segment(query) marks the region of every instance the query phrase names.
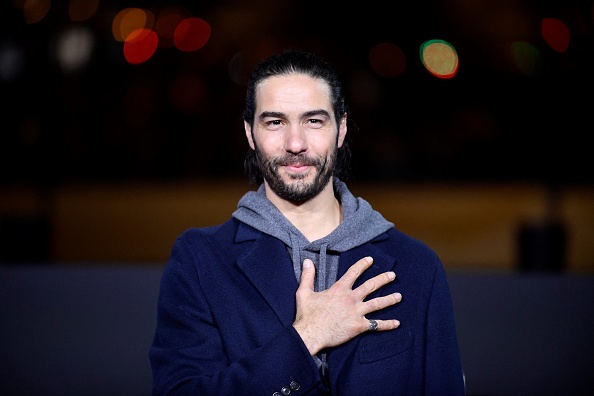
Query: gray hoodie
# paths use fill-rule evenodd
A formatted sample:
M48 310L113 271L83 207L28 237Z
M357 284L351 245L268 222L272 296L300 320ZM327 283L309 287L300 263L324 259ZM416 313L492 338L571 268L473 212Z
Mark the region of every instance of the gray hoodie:
M258 190L246 193L239 201L237 210L233 213L233 217L263 232L279 239L285 243L291 255L296 278L300 281L302 263L305 258L311 258L316 268L316 276L315 291L327 290L335 281L338 267L339 254L367 242L395 225L383 218L381 214L373 209L369 203L363 199L354 197L347 187L345 183L334 177L334 192L342 206L342 222L335 230L325 237L311 242L269 201L265 194L265 189L263 183Z

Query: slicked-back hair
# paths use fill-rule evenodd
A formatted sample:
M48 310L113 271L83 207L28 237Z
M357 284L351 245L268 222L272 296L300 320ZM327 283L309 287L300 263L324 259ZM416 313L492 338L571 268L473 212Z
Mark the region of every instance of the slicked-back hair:
M254 70L248 79L245 106L243 113L243 120L248 123L253 131L255 119L256 99L256 90L260 83L268 78L281 75L304 74L317 79L321 79L329 85L331 100L337 127L338 128L343 117L347 112L342 84L336 71L325 61L312 53L294 50L286 50L275 54L263 60ZM338 150L336 164L333 175L343 180L347 180L351 154L347 138ZM244 163L245 171L251 180L259 185L263 182L263 176L254 150L249 147Z

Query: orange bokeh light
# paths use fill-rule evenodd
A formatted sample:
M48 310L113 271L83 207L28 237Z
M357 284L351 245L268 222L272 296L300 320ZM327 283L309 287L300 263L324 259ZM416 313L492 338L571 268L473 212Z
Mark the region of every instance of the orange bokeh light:
M459 65L458 55L452 45L443 40L429 40L421 45L420 56L424 66L430 73L439 78L448 79L454 77L457 73Z

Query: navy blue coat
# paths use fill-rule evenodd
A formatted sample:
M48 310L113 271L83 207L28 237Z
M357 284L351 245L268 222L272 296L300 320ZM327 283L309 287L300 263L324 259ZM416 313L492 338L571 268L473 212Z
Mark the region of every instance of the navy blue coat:
M188 229L176 240L168 263L162 276L155 337L149 352L153 373L153 394L208 395L271 395L284 389L294 395L460 395L464 394L463 376L458 347L453 309L445 272L437 256L425 245L394 228L367 243L340 255L339 278L351 265L364 256L372 256L375 262L358 280L354 287L371 277L392 269L397 279L369 296L399 292L403 295L401 303L366 316L371 319L398 319L402 324L395 330L362 334L340 346L328 350L328 384L323 384L316 365L298 334L292 326L296 311L295 295L298 285L286 246L281 241L233 219L214 227Z

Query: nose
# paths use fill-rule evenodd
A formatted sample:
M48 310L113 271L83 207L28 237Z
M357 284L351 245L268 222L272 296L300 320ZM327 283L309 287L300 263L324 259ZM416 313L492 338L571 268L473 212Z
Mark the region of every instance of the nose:
M301 153L307 150L307 146L306 135L305 131L299 126L293 126L288 128L286 133L287 133L285 140L285 150L290 153L297 154Z

